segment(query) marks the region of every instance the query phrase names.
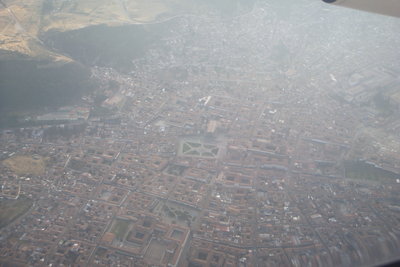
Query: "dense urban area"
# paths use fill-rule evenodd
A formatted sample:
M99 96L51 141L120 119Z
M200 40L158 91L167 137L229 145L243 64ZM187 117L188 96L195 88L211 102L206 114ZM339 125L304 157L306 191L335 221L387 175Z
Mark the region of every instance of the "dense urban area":
M170 32L159 42L155 43L140 57L134 59L129 71L96 65L92 69L92 78L97 81L97 88L75 105L25 117L26 126L0 130L0 180L1 184L0 245L0 266L355 266L367 266L398 258L400 249L400 68L398 47L400 43L399 20L339 9L321 9L319 1L299 1L286 18L276 2L256 3L252 10L234 17L182 15L172 19Z

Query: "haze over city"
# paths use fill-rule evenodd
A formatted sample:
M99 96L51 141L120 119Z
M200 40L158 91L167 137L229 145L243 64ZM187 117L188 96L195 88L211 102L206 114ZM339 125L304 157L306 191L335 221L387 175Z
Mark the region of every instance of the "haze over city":
M229 266L377 266L400 259L400 127L400 19L326 4L317 0L214 0L122 0L111 2L99 0L47 0L37 1L1 0L0 8L0 266L179 266L186 267Z

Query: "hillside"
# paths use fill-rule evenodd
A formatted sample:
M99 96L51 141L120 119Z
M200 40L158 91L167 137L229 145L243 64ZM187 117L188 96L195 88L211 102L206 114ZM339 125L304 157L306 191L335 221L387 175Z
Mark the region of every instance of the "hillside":
M99 25L115 26L161 22L178 15L187 14L204 14L204 12L232 12L236 9L251 6L254 0L247 1L241 0L230 1L226 0L219 0L215 1L207 0L136 0L132 1L124 0L107 1L103 0L1 0L0 4L0 50L16 52L20 54L46 59L70 61L69 58L49 50L39 37L49 32L66 32Z
M86 82L90 75L89 66L95 64L125 67L135 57L142 54L150 42L155 42L168 28L168 23L164 23L177 16L188 14L221 13L229 14L243 7L250 7L253 1L235 0L234 2L226 0L213 1L209 0L117 0L111 1L95 0L0 0L0 111L9 110L17 110L42 106L65 104L90 87Z

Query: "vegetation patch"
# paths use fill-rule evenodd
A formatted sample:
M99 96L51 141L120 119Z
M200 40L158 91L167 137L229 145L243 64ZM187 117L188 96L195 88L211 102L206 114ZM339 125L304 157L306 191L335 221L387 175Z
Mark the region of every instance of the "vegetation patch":
M179 151L180 154L185 156L196 157L213 158L217 158L219 150L219 149L216 145L210 144L205 144L201 142L189 141L183 141L180 146Z
M387 170L382 169L363 161L348 161L344 163L344 167L346 172L346 177L351 179L355 179L371 181L380 182L392 182L400 178L400 175Z
M68 165L68 167L74 170L79 171L83 171L86 167L86 163L84 161L76 159L71 159Z
M171 164L173 165L169 165L166 171L168 174L178 176L182 175L182 174L187 168L187 167L179 165Z
M15 156L10 158L3 161L3 164L9 168L11 170L18 175L43 175L45 171L46 167L46 160L43 158L39 156L35 155L36 156L18 155L20 156Z
M113 224L111 228L111 233L115 234L116 238L120 240L124 240L123 239L129 230L129 227L131 223L131 221L123 219L116 219Z
M201 144L200 143L188 142L186 144L194 148L201 147Z
M33 202L30 198L23 196L20 197L20 198L16 200L4 199L0 200L0 228L1 228L7 225L12 222L16 219L24 214L32 207L33 203Z
M187 153L191 148L188 144L184 143L183 146L182 151L183 153Z
M159 215L164 222L170 224L177 224L185 227L190 226L193 221L197 218L199 211L196 209L183 205L177 203L169 202L167 203L160 201L154 209L154 213Z

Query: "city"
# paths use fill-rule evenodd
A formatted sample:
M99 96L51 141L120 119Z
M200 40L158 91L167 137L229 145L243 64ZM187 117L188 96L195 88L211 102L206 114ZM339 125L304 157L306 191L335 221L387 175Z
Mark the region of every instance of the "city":
M173 19L174 26L161 43L155 43L143 57L132 61L133 67L129 72L102 66L92 67L92 77L98 81L98 88L77 104L28 119L37 121L40 125L3 130L0 135L0 177L2 198L20 202L25 211L0 231L0 266L344 266L367 266L398 257L400 246L400 74L399 54L395 49L376 52L376 41L362 50L332 50L344 36L328 36L329 42L316 42L312 35L326 31L322 25L305 18L304 10L313 10L315 2L298 10L298 16L282 20L270 4L260 2L249 12L230 19L213 16L183 16ZM400 36L381 29L379 35L400 41ZM370 174L360 173L358 165L369 166ZM379 24L383 28L393 25L390 17ZM349 22L345 18L334 27L347 27ZM338 31L338 35L351 34L350 30ZM320 21L330 20L321 14ZM313 27L308 36L303 33Z

